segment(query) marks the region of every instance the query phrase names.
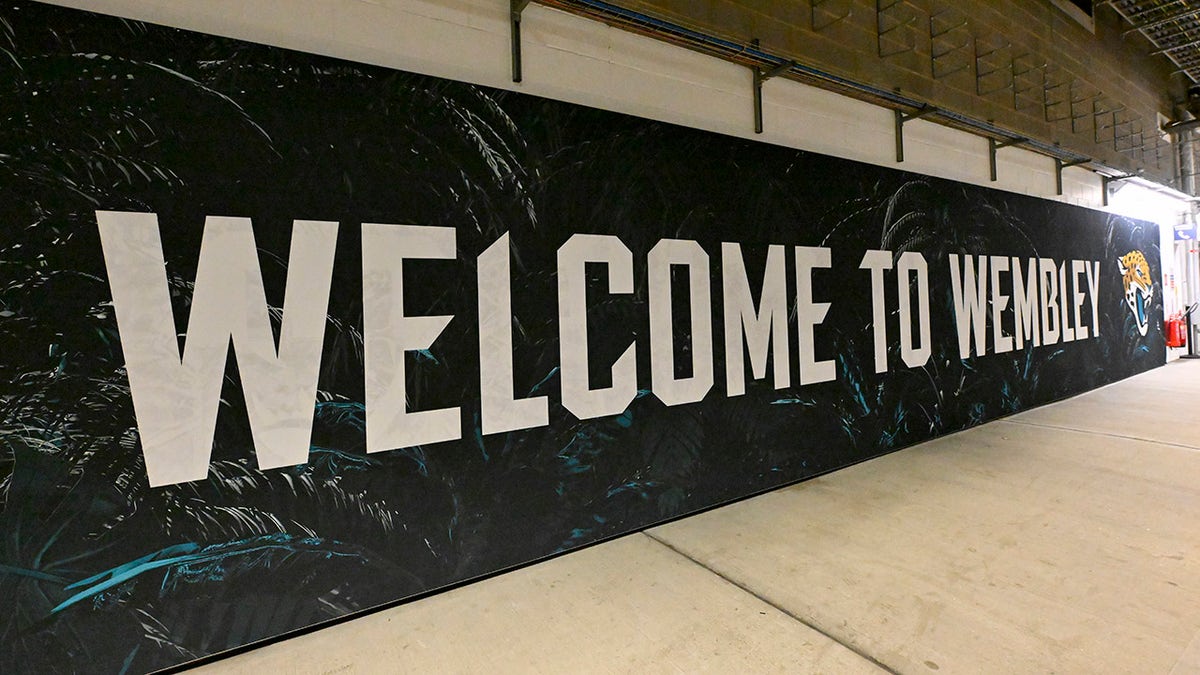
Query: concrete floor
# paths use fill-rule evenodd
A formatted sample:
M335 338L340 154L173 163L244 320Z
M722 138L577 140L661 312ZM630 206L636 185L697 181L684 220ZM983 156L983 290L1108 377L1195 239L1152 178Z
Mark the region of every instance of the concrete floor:
M198 670L203 673L463 672L468 673L664 672L993 673L1200 673L1200 423L1194 411L1200 398L1200 362L1179 362L1079 397L927 443L814 480L228 659Z

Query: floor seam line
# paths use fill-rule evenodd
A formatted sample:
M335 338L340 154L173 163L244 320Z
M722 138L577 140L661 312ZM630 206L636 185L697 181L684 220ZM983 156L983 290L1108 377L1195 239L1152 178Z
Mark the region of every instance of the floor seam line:
M1099 436L1129 440L1133 440L1148 443L1194 450L1200 450L1198 446L1190 445L1168 441L1150 439L1134 436L1093 430L1081 429L1057 425L1009 419L1001 419L994 422L1007 422L1013 424L1056 430L1067 431Z
M641 534L735 587L776 610L800 624L831 640L884 671L893 675L900 675L898 671L856 646L845 642L805 619L783 606L773 601L745 585L706 564L646 530L640 530Z

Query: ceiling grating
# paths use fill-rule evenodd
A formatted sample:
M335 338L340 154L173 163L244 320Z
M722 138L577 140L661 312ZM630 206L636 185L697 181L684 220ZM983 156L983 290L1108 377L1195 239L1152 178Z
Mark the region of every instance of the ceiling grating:
M1200 0L1111 0L1108 4L1132 26L1125 34L1142 33L1155 47L1149 54L1166 56L1175 66L1177 73L1186 75L1194 83L1200 83Z

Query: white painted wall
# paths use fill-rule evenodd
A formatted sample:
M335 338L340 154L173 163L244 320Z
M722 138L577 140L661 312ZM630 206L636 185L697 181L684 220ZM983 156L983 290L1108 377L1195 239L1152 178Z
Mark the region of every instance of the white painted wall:
M268 44L529 93L713 131L1053 199L1055 189L1053 159L1015 147L998 151L998 182L988 181L987 142L982 138L919 119L905 125L906 161L898 166L894 160L893 116L889 110L802 84L776 79L764 85L765 134L753 134L751 74L747 68L535 4L525 10L523 24L524 83L511 83L508 0L205 0L199 3L176 0L54 0L58 4ZM1065 169L1063 202L1099 207L1101 180L1085 168Z

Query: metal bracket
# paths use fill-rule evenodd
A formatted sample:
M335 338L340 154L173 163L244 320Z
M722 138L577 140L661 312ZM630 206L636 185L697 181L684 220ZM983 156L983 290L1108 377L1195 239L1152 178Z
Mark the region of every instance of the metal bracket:
M1110 183L1122 181L1132 178L1138 177L1138 174L1121 174L1123 175L1113 176L1102 175L1102 206L1109 206L1109 187Z
M1068 91L1068 102L1069 104L1068 111L1071 121L1071 127L1072 133L1079 133L1078 121L1084 119L1090 115L1086 111L1080 114L1076 114L1077 105L1093 99L1101 95L1101 93L1091 97L1085 94L1077 98L1075 92L1074 81Z
M831 0L811 0L811 23L813 32L819 32L835 24L845 20L852 16L852 8L847 8L843 14L836 16L825 22L819 24L817 18L818 11L823 9L823 6Z
M1018 65L1021 59L1031 57L1031 54L1023 54L1013 58L1010 63L1011 77L1013 89L1013 109L1018 111L1022 109L1021 100L1023 95L1036 89L1036 84L1031 84L1026 87L1021 87L1025 77L1032 73L1041 73L1044 86L1045 72L1048 62L1036 62L1028 68L1018 71Z
M969 33L963 40L961 44L952 44L939 49L939 41L944 40L948 41L951 33L968 27L968 23L965 19L958 23L939 29L936 24L939 17L946 12L931 14L929 18L930 52L931 76L937 80L967 69L971 67L969 62L941 73L938 72L938 61L970 46L971 37Z
M1155 133L1151 135L1154 141L1153 147L1155 167L1160 170L1162 170L1162 149L1165 144L1159 134Z
M903 125L907 122L927 116L939 112L938 108L934 106L926 104L924 107L911 114L906 114L899 110L894 110L895 122L896 161L899 163L904 161Z
M531 0L510 0L510 21L512 68L512 82L517 83L522 82L522 70L520 29L523 12Z
M1109 108L1105 106L1101 105L1101 96L1097 96L1093 101L1094 142L1098 145L1105 141L1099 137L1103 130L1115 127L1116 114L1125 110L1125 105L1119 105ZM1113 116L1114 124L1110 125L1101 124L1100 119L1101 115L1111 115Z
M1114 149L1118 152L1132 156L1137 153L1139 163L1144 162L1145 156L1145 126L1140 117L1129 121L1129 133L1121 136L1114 137ZM1128 144L1124 147L1121 147L1124 140L1128 140Z
M763 111L762 88L763 83L770 79L786 73L798 64L790 60L776 65L770 69L764 70L756 66L752 69L754 77L753 84L755 134L763 134Z
M1001 76L1001 85L986 90L983 86L983 81L990 76L1003 72L1003 66L996 66L986 70L988 58L1011 48L1011 42L1006 41L1001 45L985 51L980 51L980 40L976 37L974 59L976 78L976 95L981 96L986 96L1014 86L1011 74L1011 59L1009 63L1009 77L1007 82Z
M1065 162L1058 158L1055 158L1056 192L1057 195L1063 195L1063 188L1062 171L1066 168L1083 165L1092 162L1090 158Z
M1072 118L1070 109L1071 98L1076 80L1072 79L1068 81L1051 84L1049 77L1044 81L1043 88L1043 96L1045 121L1053 123ZM1067 96L1060 100L1051 100L1051 91L1067 87ZM1067 115L1053 116L1051 113L1051 109L1062 106L1068 106Z
M988 137L989 153L990 180L994 182L997 178L996 154L998 149L1018 145L1030 141L1027 138L1019 137L1006 140L998 143L994 138Z
M1122 121L1118 121L1114 113L1113 138L1113 147L1114 151L1120 151L1121 141L1132 137L1136 133L1133 131L1134 125L1134 119L1129 119ZM1130 133L1124 134L1119 130L1124 126L1128 126Z
M899 49L884 51L884 38L894 32L910 28L918 20L918 15L914 13L906 19L898 20L890 27L885 29L885 13L904 4L906 0L896 0L885 7L882 0L876 0L876 24L878 57L884 58L914 51L916 47L915 39L909 44Z

